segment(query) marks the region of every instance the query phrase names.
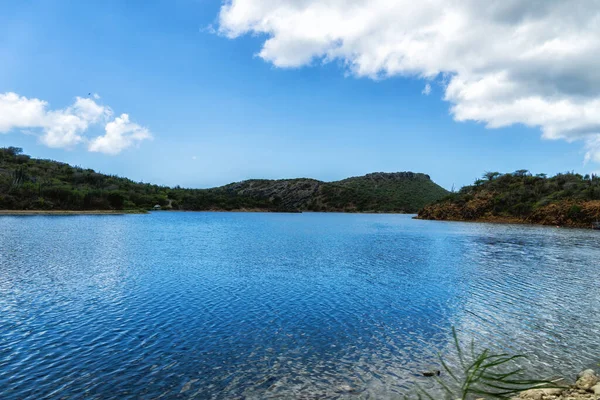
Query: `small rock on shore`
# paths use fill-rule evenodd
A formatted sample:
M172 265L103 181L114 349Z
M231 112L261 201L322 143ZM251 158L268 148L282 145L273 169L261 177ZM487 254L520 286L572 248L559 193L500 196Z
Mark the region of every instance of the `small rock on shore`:
M578 374L576 384L564 389L559 388L533 389L522 392L518 397L513 398L513 400L596 400L600 400L600 380L594 370L588 369Z

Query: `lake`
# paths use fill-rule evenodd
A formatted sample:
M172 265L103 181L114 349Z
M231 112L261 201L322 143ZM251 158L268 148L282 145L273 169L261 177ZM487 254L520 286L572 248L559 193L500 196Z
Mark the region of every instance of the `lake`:
M452 357L452 326L467 340L475 339L479 344L530 356L526 367L538 374L570 375L600 362L600 232L528 226L421 221L403 215L225 213L158 212L147 215L101 216L34 216L0 217L0 399L79 398L201 398L396 398L412 388L421 371L436 367L436 351Z

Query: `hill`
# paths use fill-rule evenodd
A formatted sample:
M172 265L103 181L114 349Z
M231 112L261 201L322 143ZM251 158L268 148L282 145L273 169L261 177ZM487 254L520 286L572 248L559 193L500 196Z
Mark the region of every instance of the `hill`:
M569 173L562 173L552 177L541 174L533 176L527 170L520 170L513 173L502 174L495 172L489 172L470 186L463 187L459 192L427 206L419 211L418 218L436 220L477 221L531 223L549 225L580 227L588 227L600 218L600 178L594 175L584 175Z
M448 192L433 182L428 175L410 172L388 173L375 173L334 182L324 182L307 178L275 180L248 180L210 189L192 189L174 188L137 182L50 160L35 159L23 154L19 147L0 148L0 209L13 210L39 209L44 210L102 210L147 209L159 204L163 207L184 210L248 210L281 211L400 212L412 213L427 204L446 196Z

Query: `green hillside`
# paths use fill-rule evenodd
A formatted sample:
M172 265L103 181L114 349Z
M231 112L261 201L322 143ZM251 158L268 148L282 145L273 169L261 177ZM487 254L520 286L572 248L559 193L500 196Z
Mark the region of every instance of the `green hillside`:
M425 205L446 196L448 192L430 180L428 175L410 172L390 173L375 173L334 182L323 182L308 178L276 180L248 180L210 189L191 189L175 188L135 182L125 178L98 173L94 171L50 160L35 159L23 154L20 148L0 148L0 209L11 210L102 210L147 209L157 204L168 209L193 210L254 210L279 211L401 212L415 212Z
M589 227L600 218L600 178L594 175L582 175L571 173L564 173L551 177L541 174L534 176L524 169L512 173L502 174L495 172L485 173L482 179L477 180L473 185L464 187L457 193L426 206L418 212L418 217L422 219L445 220L515 222L567 226Z

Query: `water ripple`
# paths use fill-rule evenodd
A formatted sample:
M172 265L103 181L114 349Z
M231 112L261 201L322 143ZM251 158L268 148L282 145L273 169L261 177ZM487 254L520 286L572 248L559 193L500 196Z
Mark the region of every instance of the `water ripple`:
M534 227L416 221L399 215L158 213L150 215L54 217L0 217L0 399L78 398L152 399L399 398L419 380L419 371L436 366L436 352L452 355L451 326L455 326L466 339L532 356L527 367L546 374L566 374L594 364L600 348L597 338L600 333L600 286L597 282L600 251L598 232Z

